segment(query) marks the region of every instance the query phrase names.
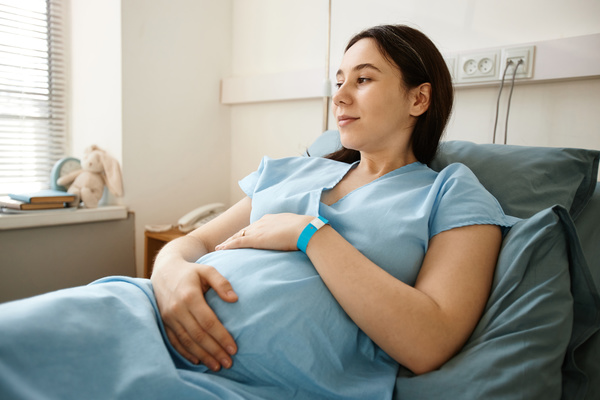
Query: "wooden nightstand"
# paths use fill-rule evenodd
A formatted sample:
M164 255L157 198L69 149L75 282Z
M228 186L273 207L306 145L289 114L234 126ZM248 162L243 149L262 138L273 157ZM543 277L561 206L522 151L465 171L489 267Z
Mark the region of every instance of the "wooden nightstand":
M144 265L144 278L150 278L155 258L161 248L167 243L172 240L185 235L186 233L181 232L176 226L166 231L160 232L153 232L146 230L145 233L145 242Z

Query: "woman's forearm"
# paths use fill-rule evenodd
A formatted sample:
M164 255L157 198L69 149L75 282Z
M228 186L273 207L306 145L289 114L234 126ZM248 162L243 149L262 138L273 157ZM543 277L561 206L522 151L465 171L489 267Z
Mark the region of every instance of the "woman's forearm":
M154 262L153 273L175 262L187 262L192 263L196 261L201 257L209 252L202 240L199 239L191 235L187 235L171 241L164 246L159 252Z
M427 271L433 271L425 278L424 291L417 286L412 287L395 278L369 260L329 226L318 231L309 244L307 253L323 280L339 303L360 328L376 343L393 358L417 374L437 368L458 351L468 337L480 315L489 291L491 272L478 275L474 284L464 282L467 278L458 276L445 283L456 286L454 292L436 297L437 289L429 293L429 288L440 286L438 282L443 276L437 269L428 266ZM454 268L451 264L462 261L449 257L449 268ZM490 263L490 255L481 260L485 265ZM429 264L439 263L438 258L429 260ZM493 266L487 267L487 271L493 271Z
M438 311L431 301L414 289L395 278L369 260L342 238L332 228L328 227L320 230L313 238L307 250L308 254L324 282L345 311L364 332L395 360L414 371L417 367L411 365L412 354L417 353L421 359L428 356L422 352L437 347L429 332L440 332ZM425 349L420 349L420 342L428 343ZM425 321L432 321L426 323L430 326L425 328Z
M240 229L248 224L251 207L251 200L246 197L237 203L220 216L195 230L185 236L176 239L166 244L157 256L154 265L154 270L160 270L163 266L171 264L173 262L184 262L193 263L206 254L215 250L216 245Z

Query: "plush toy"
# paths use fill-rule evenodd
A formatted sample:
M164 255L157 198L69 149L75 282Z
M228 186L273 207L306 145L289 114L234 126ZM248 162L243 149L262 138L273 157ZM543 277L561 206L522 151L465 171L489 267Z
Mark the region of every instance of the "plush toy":
M83 202L85 208L96 208L100 199L102 198L105 184L112 194L119 197L123 195L123 191L121 170L118 161L94 144L84 150L84 156L81 161L81 168L61 177L57 181L58 184L64 186L70 185L68 188L68 193L77 194Z

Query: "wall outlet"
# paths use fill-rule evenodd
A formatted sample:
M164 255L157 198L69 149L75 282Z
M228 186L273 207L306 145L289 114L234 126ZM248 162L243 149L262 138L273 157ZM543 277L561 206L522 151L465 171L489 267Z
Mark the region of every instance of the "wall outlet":
M456 79L456 83L462 83L481 82L498 80L498 70L497 63L499 56L499 52L484 52L480 53L466 53L459 56L456 70L457 74Z
M509 60L513 62L506 70L505 80L512 80L513 75L515 72L515 66L521 61L516 72L515 79L533 78L534 64L535 46L527 46L523 47L507 48L502 50L500 68L503 74L506 67L506 64Z

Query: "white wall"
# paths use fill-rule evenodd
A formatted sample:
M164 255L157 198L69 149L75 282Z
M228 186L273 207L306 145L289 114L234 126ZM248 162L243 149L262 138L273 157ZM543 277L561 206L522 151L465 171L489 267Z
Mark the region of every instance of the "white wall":
M332 35L331 70L337 69L346 43L351 36L364 28L381 23L405 23L423 30L445 54L464 51L600 33L600 3L596 0L578 0L570 2L538 0L507 0L500 2L465 0L423 0L418 2L405 0L332 0ZM327 0L302 2L263 0L234 0L233 74L241 76L326 67L322 55L325 50ZM600 105L600 78L581 81L556 82L516 86L512 99L509 125L508 142L513 144L600 148L600 114L596 111ZM321 99L232 105L232 182L252 171L262 153L278 155L294 155L321 130ZM454 113L445 138L491 143L498 90L496 87L457 89ZM508 85L503 94L498 134L503 134ZM232 199L242 196L232 183Z
M123 106L123 167L125 187L125 203L136 215L136 239L137 271L141 273L143 258L143 227L148 224L172 224L185 213L205 203L227 200L229 191L230 161L229 108L219 103L220 80L231 72L231 5L230 1L190 0L121 0Z
M332 54L339 56L350 36L366 27L383 23L404 23L419 28L434 40L442 52L448 52L506 45L526 42L539 41L598 33L600 28L600 3L596 0L574 0L569 2L554 0L506 0L501 2L472 0L422 0L417 2L406 0L371 0L367 7L359 7L363 3L358 0L333 0L332 39Z
M233 31L232 76L248 76L320 68L325 72L326 48L327 0L284 1L278 0L233 0ZM322 102L318 100L292 100L294 101L260 103L231 106L231 202L240 199L243 195L236 182L257 168L263 155L278 157L302 154L306 148L322 131Z
M76 157L81 157L85 148L93 144L100 146L121 162L122 158L121 43L121 0L90 1L86 0L70 0L70 26L69 43L71 56L69 65L70 93L68 100L70 104L69 123L70 130L69 153Z
M123 172L125 196L120 201L135 213L136 270L140 276L143 270L144 226L148 224L174 224L180 216L204 203L227 200L229 195L230 157L230 109L219 102L220 80L231 74L231 2L227 0L71 0L70 6L72 26L71 36L71 154L80 157L85 147L91 144L99 144L120 160Z

